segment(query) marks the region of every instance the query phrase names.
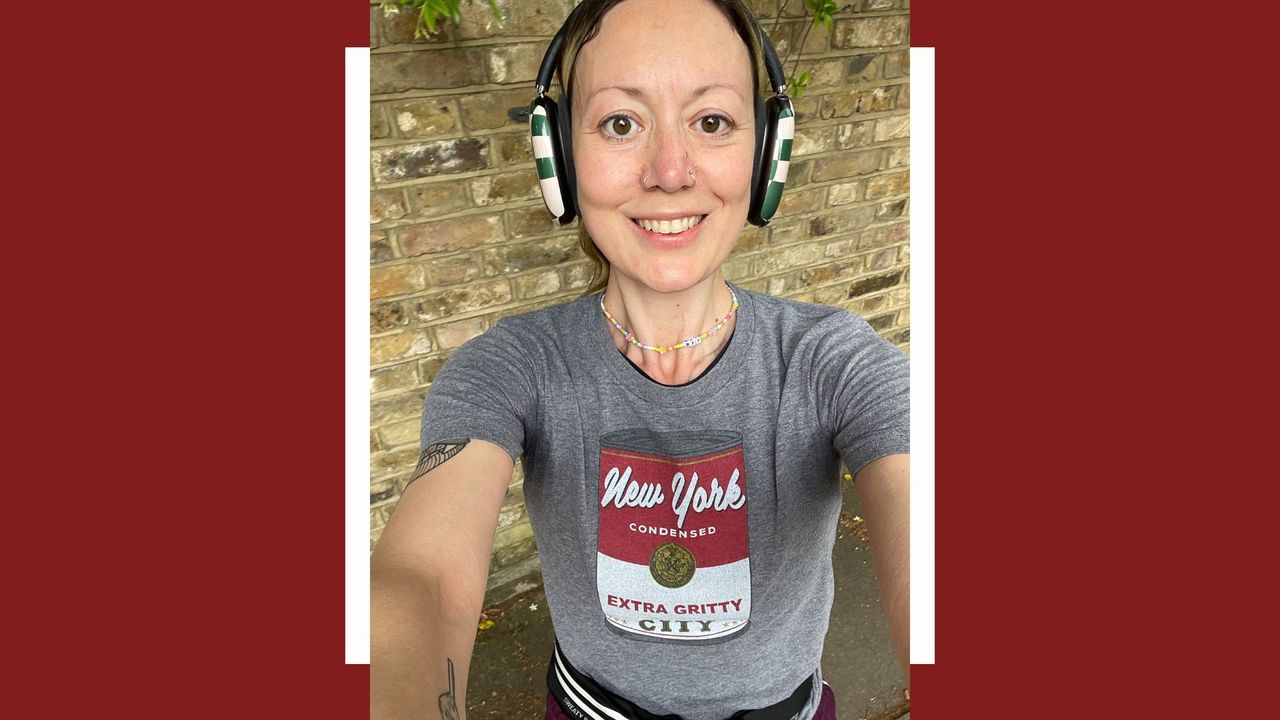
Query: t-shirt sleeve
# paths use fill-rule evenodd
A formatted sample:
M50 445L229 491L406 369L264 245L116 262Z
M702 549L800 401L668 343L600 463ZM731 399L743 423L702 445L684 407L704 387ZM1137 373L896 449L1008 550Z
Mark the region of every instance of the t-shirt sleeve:
M532 420L531 411L536 405L538 385L529 353L521 350L516 333L501 321L495 327L463 344L446 362L428 388L422 416L420 450L438 442L466 438L482 439L500 445L516 462L524 450L527 427Z
M849 311L822 321L823 339L818 343L815 361L816 395L820 416L833 437L833 448L853 475L869 462L884 456L910 452L910 392L909 361L905 353L878 335L863 318Z

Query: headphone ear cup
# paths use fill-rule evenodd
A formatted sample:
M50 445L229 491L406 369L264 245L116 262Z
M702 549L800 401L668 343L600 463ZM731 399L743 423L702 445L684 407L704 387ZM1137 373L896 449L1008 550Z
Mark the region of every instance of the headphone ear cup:
M544 96L535 98L530 105L530 134L541 193L545 204L552 217L561 225L571 222L577 213L572 193L571 167L567 172L564 161L565 154L561 147L563 131L559 126L558 109L554 100Z
M771 221L777 211L788 174L794 135L794 111L789 97L775 96L766 101L766 120L761 159L752 176L755 180L749 213L749 221L756 226L765 226Z

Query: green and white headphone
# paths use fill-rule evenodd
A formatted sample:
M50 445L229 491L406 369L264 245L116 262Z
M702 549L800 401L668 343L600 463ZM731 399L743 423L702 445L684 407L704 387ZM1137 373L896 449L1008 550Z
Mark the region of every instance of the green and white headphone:
M536 80L536 96L530 105L530 133L542 196L551 215L561 226L572 222L577 217L576 186L572 156L569 107L561 107L545 94L550 87L556 67L559 63L566 29L582 5L578 5L570 14L551 42L542 61ZM794 134L794 112L790 98L786 94L785 75L772 43L757 23L767 73L774 95L766 100L757 94L755 101L755 156L751 184L751 199L748 218L753 225L766 226L776 214L787 177Z

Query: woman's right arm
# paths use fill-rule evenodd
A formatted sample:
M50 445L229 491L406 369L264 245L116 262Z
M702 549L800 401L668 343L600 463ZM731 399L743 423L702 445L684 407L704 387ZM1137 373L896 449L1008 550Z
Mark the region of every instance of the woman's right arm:
M454 720L465 718L465 692L470 661L487 581L490 554L499 511L512 476L513 460L500 446L480 439L462 439L426 447L413 479L404 490L371 556L371 643L370 688L371 720L392 720L400 718Z

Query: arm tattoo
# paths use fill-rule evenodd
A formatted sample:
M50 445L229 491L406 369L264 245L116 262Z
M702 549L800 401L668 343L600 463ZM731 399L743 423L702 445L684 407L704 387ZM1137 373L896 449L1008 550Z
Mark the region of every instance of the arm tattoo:
M456 455L469 443L470 438L463 438L434 444L426 448L422 453L413 475L406 486L436 467L442 464Z
M447 658L448 667L448 691L440 695L438 699L438 707L443 720L459 720L460 717L456 701L455 692L455 688L454 667L451 659Z

